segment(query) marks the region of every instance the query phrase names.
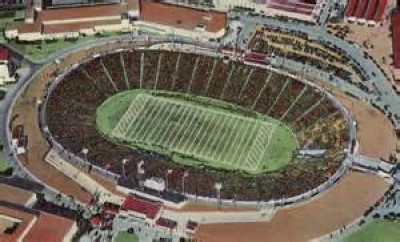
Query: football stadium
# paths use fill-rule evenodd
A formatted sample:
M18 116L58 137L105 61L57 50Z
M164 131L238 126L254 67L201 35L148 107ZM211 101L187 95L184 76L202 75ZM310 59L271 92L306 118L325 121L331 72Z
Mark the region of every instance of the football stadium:
M101 54L75 66L66 72L52 84L45 106L45 118L51 138L66 150L100 168L140 184L140 180L158 177L164 179L166 171L171 170L173 175L168 178L168 189L178 193L188 193L194 196L216 198L215 183L223 182L224 189L220 192L221 198L248 201L261 201L298 196L317 187L330 179L341 166L351 148L351 121L345 110L332 96L315 86L275 70L239 63L235 61L205 54L133 48L112 53ZM183 175L187 174L184 192L181 183ZM138 178L139 168L145 171L144 177ZM83 148L89 150L86 156L82 153ZM125 162L123 171L121 160ZM292 181L288 187L288 178Z
M255 1L211 0L187 1L163 0L6 0L0 14L0 166L0 241L59 242L63 241L100 242L212 242L399 241L398 224L400 220L400 102L399 36L400 2L392 0L259 0Z

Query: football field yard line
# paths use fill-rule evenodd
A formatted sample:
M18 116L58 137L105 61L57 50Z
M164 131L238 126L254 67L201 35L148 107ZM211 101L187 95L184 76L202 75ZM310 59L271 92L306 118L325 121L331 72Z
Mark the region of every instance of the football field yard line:
M271 142L271 137L273 137L273 135L276 129L278 124L277 124L271 129L273 130L269 130L269 134L267 139L267 143L265 147L265 148L259 158L257 162L257 168L259 168L263 157L264 157L265 153L268 149Z
M216 118L218 118L218 116L214 115L207 115L210 117L210 121L208 122L206 130L204 130L201 134L199 138L199 141L197 142L197 146L192 149L192 152L201 156L202 153L197 149L204 147L208 146L206 145L202 145L200 144L204 144L203 140L205 137L206 139L209 134L209 132L207 132L214 123L215 125ZM196 143L196 140L195 141Z
M217 127L217 125L215 126L214 127L210 133L208 137L207 145L204 145L204 146L200 148L199 154L202 154L203 157L207 157L208 156L204 153L208 151L209 151L211 147L211 143L212 141L215 136L216 135L212 135L216 133L214 131ZM221 118L222 118L222 116L218 116L217 115L218 119L216 123L219 123Z
M119 127L119 129L123 129L117 134L114 135L121 138L125 137L126 134L132 125L135 124L136 119L140 116L139 115L133 116L135 117L130 117L129 114L134 115L139 113L145 108L146 104L146 102L132 102L128 109L128 116L124 116L126 115L126 112L116 126L116 128ZM125 120L122 122L128 122L128 127L121 127L121 122L124 118ZM140 105L138 109L136 108L138 104L139 105ZM129 121L130 119L134 119L130 122ZM114 129L112 132L113 132L116 130Z
M192 129L188 128L189 127L191 127L194 121L195 121L199 114L198 112L194 112L193 110L194 114L193 112L193 117L188 125L189 126L185 129L182 135L182 137L184 137L188 134L187 133L192 131ZM181 139L177 139L177 140L176 143L177 141L176 147L180 147L180 145L182 141L183 138L179 138Z
M134 135L129 137L134 139L137 138L138 138L143 141L144 135L147 131L149 128L149 124L154 120L153 115L155 111L157 113L160 108L156 105L153 104L155 103L150 103L151 107L149 109L152 111L147 114L144 119L141 119L140 125L137 129L137 131L134 130Z
M257 126L254 124L253 124L251 133L250 134L244 142L239 144L238 147L248 147L252 144L253 140L252 138L254 134L255 132L256 134ZM244 160L247 156L249 152L249 149L246 149L245 153L242 148L242 153L238 155L238 160Z
M164 139L166 135L170 132L171 132L171 127L175 125L174 122L170 121L169 120L178 114L180 110L179 107L174 106L176 107L175 109L171 111L171 115L169 115L167 119L164 121L167 123L167 127L164 128L164 125L162 130L164 131L161 136L158 137L158 143L162 145L164 144Z
M149 129L151 128L152 124L153 123L157 120L156 118L161 111L162 113L162 109L158 106L153 104L154 108L152 112L149 116L150 116L150 121L145 123L146 128L143 131L143 132L142 136L140 136L142 141L146 141Z
M212 133L213 133L212 138L212 140L210 142L210 147L213 147L218 140L218 138L222 130L222 129L219 128L215 133L214 131L217 127L216 125L215 127ZM212 149L208 149L207 156L211 156L212 154L209 153L212 152ZM223 117L221 116L220 116L221 118Z
M177 134L179 134L179 130L184 123L182 120L182 117L184 121L185 120L187 116L187 114L190 109L184 106L185 107L182 107L183 110L179 116L180 116L177 122L176 122L174 127L172 131L171 129L169 136L167 138L166 136L165 142L169 143L170 145L170 139L172 135ZM175 135L177 136L179 135Z
M224 123L225 123L224 128L219 128L224 131L221 136L217 137L218 141L217 145L213 151L212 156L211 154L212 160L213 160L219 161L225 164L225 161L218 159L216 159L216 155L217 156L222 153L220 149L220 147L223 143L227 143L223 141L228 132L227 133L225 129L228 125L228 124L230 125L232 121L232 119L227 119Z
M169 115L168 114L166 109L161 109L161 112L156 114L159 114L155 116L157 117L154 118L156 122L156 123L160 122L161 118L164 118L165 115ZM150 134L148 134L150 141L151 139L154 134L154 132L155 132L159 131L157 129L153 129ZM142 116L142 114L139 115Z
M211 121L213 120L215 116L211 115L207 115L207 113L204 113L204 121L201 126L197 131L197 132L194 137L189 140L191 141L190 143L186 150L190 153L192 154L196 154L193 151L193 146L197 144L196 142L199 135L202 136L205 132L206 134L207 129L212 123Z
M179 151L181 152L185 152L187 151L186 147L189 146L190 146L192 139L189 138L190 137L194 137L192 136L195 135L198 130L202 128L203 124L198 124L200 123L196 122L197 118L195 118L194 121L194 127L188 126L187 129L190 130L186 139L186 136L182 136L179 141L177 147L178 148L179 146ZM203 112L200 112L198 116L198 118L201 118L203 114ZM182 142L182 147L181 145Z
M161 123L165 121L165 117L169 115L169 110L170 108L166 102L162 109L163 111L159 117L158 117L156 121L155 126L156 127ZM157 135L160 129L154 128L153 129L151 133L150 132L149 139L151 140L153 140L157 137L154 135Z
M131 125L127 128L125 133L124 133L123 137L130 137L131 135L132 130L134 130L139 126L142 121L142 119L140 117L144 116L143 115L151 110L150 108L146 108L150 105L147 101L143 100L143 101L145 104L144 108L142 109L140 113L138 113L137 118L136 120L135 118L135 122L131 122ZM128 118L130 118L129 116Z
M159 128L157 129L158 131L154 137L156 144L160 144L161 138L162 137L165 135L167 129L162 126L162 128ZM166 109L167 111L166 110L167 115L165 119L159 121L164 122L169 126L172 124L167 121L171 118L171 117L175 111L176 110L176 106L172 106L168 108L170 109Z
M199 144L201 140L199 140L199 143L196 143L198 135L204 136L202 135L206 133L208 132L206 132L210 125L214 124L216 124L212 122L215 118L219 118L218 116L214 115L210 115L205 112L203 116L205 117L204 119L205 121L208 120L208 122L203 123L202 127L199 129L197 130L199 130L196 134L196 135L193 139L189 139L191 140L191 143L189 147L187 148L188 152L192 151L191 153L193 154L197 154L193 152L193 146L193 145L197 145Z
M232 126L232 128L229 129L230 132L225 132L225 135L222 136L220 140L222 140L221 141L216 150L220 152L216 153L217 160L221 160L223 163L230 164L232 163L232 160L226 159L226 151L225 149L226 145L230 143L230 140L227 138L229 138L231 134L235 132L234 130L232 125L236 125L231 123L233 122L237 123L237 120L233 119L230 119L229 126L227 124L226 127Z
M246 128L245 130L247 131L242 134L246 134L249 131L250 127L250 125L247 125L245 122L244 125ZM239 150L240 149L238 148L232 153L234 154L233 157L237 157L237 153ZM242 140L244 139L244 135L241 135L241 136L238 143L236 144L241 144ZM237 162L235 163L240 162L240 159L236 159ZM239 145L237 146L239 147Z
M148 122L152 119L152 114L158 109L157 106L151 103L148 103L151 105L149 109L145 110L148 111L145 115L142 115L146 118L141 118L139 123L138 126L137 130L132 128L128 134L128 137L131 139L135 139L139 138L142 142L143 140L142 132L145 130L147 130L147 126ZM140 115L141 117L143 116L141 115Z
M264 152L267 148L271 137L273 134L275 128L272 128L272 132L269 127L263 125L263 124L259 124L261 125L260 132L257 136L257 137L254 144L253 145L250 150L250 157L247 158L253 158L252 160L248 159L248 162L251 162L256 172L259 167L260 163L259 161L263 158ZM264 142L262 142L266 140L268 144L264 146ZM258 152L257 154L254 152Z
M242 133L244 133L244 129L248 126L245 125L245 121L241 120L240 121L240 127L237 132L234 132L234 138L232 140L231 145L229 149L230 150L231 150L235 147L236 141L238 137L242 137ZM232 160L234 165L234 152L231 152L229 156L228 154L228 159Z
M155 129L152 129L152 128L156 122L157 124L161 119L162 121L161 117L163 117L165 113L165 109L163 108L168 104L164 103L161 103L160 106L157 111L155 115L147 126L147 129L144 134L144 138L143 141L145 142L152 141L152 135Z
M192 123L195 118L194 110L189 108L188 107L189 112L184 121L186 124L187 122L189 127L191 123ZM182 138L185 133L187 129L187 127L184 126L186 125L182 125L180 128L178 133L182 134ZM174 147L176 147L175 140L180 136L176 135L171 142L171 146ZM184 129L186 128L186 130L181 130Z
M225 160L230 162L231 163L233 162L229 159L227 159L227 157L229 154L230 153L226 154L226 152L229 152L229 148L227 151L227 146L228 144L228 149L232 142L225 142L221 150L219 160ZM236 133L236 129L239 122L237 121L239 120L234 120L235 122L233 126L232 127L231 132L229 132L229 134L227 138L228 141L231 141L232 135L234 135Z

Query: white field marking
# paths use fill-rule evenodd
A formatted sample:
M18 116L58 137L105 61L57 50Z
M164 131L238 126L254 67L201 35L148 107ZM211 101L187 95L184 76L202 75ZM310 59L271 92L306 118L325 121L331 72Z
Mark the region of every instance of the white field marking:
M137 123L139 124L133 128L130 129L126 137L124 138L133 139L140 138L142 137L138 134L141 134L142 130L145 129L147 122L151 119L151 115L157 108L157 106L153 105L154 104L148 101L146 102L151 106L144 111L144 112L139 114L140 118Z
M199 144L199 138L200 138L205 134L207 133L207 129L211 126L210 125L214 124L214 117L215 119L216 115L208 115L206 112L203 116L205 117L201 120L203 120L202 125L198 130L194 138L190 139L190 145L185 150L189 153L196 155L195 150Z
M172 79L172 85L171 90L173 90L175 86L176 81L178 73L178 71L180 63L181 56L181 52L179 52L176 63L174 73Z
M269 82L272 78L273 74L273 72L269 72L269 74L265 81L263 86L258 94L256 98L253 102L252 107L251 105L251 110L254 110L255 107L262 94L265 90Z
M168 105L168 103L163 103L162 110L163 110L158 117L156 117L157 122L153 125L152 129L153 129L149 135L149 140L156 140L157 136L160 131L161 128L157 128L160 124L166 121L166 117L170 114L171 106Z
M143 141L146 142L152 141L151 136L152 135L154 130L156 130L152 127L157 127L153 125L158 122L164 114L165 110L164 107L168 104L162 103L161 103L157 110L156 114L153 116L149 123L149 124L145 125L147 126L147 128L143 135Z
M111 76L108 71L108 70L104 64L101 58L100 59L100 64L102 67L104 73L105 73L108 80L111 84L117 93L119 91Z
M235 123L231 130L230 131L232 132L229 132L229 138L233 135L231 134L237 133L235 132L236 128L236 127L240 120L238 119L229 119L227 120L231 120L235 122ZM223 145L224 149L228 143L228 146L231 142L230 141L229 143L230 139L226 139L228 142L224 142L224 147ZM202 153L202 149L200 149L199 153ZM222 153L223 149L222 151L221 149L221 155ZM209 142L208 140L207 144ZM217 159L220 160L222 159Z
M165 125L161 126L163 127L154 126L153 125L152 129L160 129L164 130L164 132L159 138L157 141L158 143L163 144L167 143L167 146L172 147L171 143L169 141L170 136L174 134L175 132L179 127L177 127L177 123L180 123L182 117L186 111L186 109L181 107L182 108L176 109L175 114L175 115L171 117L175 117L178 113L182 113L179 116L179 120L176 122L169 122L167 127L164 127ZM183 108L183 112L182 110Z
M196 57L195 65L194 66L191 77L189 85L187 91L187 93L190 93L191 91L192 83L197 72L198 65L200 57L198 57L200 56Z
M207 139L207 153L204 153L206 157L211 158L211 160L218 161L216 162L221 162L221 160L216 160L214 156L215 156L218 151L217 149L219 145L221 142L222 138L226 132L223 131L225 131L223 127L219 126L219 127L216 134L211 136L214 139ZM221 118L219 118L217 124L214 128L214 129L218 127L218 123L220 123L220 122L224 124L223 126L225 127L232 119L224 119L226 118L221 116ZM221 135L219 134L222 132L223 132ZM222 121L220 120L222 117ZM215 132L211 132L212 134Z
M184 106L180 107L184 110L182 111L181 109L181 114L180 112L179 117L178 121L174 124L173 130L171 130L169 136L163 141L166 142L172 147L173 147L171 141L170 143L171 136L175 134L179 134L178 130L179 131L180 130L184 123L184 119L185 121L188 115L188 111L190 111L190 109ZM174 135L177 136L179 135ZM182 119L183 117L183 121Z
M244 124L245 128L246 131L242 133L244 134L242 135L241 134L239 141L236 146L237 147L242 147L239 145L241 145L243 140L246 135L245 134L247 134L249 130L250 128L251 130L251 125L249 125L249 124L245 122ZM237 160L236 161L235 163L236 163L240 161L241 160L234 157L237 157L238 151L242 150L238 148L233 151L233 159Z
M120 63L123 69L125 83L127 87L127 89L131 89L130 88L128 77L125 66L124 58L123 57L122 52L119 53L120 59Z
M207 151L209 152L206 152L206 156L209 157L213 154L211 153L209 153L213 151L212 147L213 147L218 140L219 135L222 130L221 128L216 128L219 126L215 126L213 130L212 132L212 137L210 141L209 149ZM221 117L217 120L220 121L221 118L224 118L224 116L219 116ZM218 130L214 131L216 129Z
M163 145L166 142L164 141L166 137L165 137L168 133L172 131L171 129L175 128L176 125L175 124L171 119L174 117L178 116L177 115L182 113L182 108L186 108L183 106L174 106L176 107L172 112L171 110L171 114L165 121L166 124L167 122L167 127L163 128L164 132L162 134L157 140L159 144ZM182 116L181 114L180 116Z
M129 116L133 114L138 114L142 111L146 104L146 102L133 102L133 100L125 113L121 118L115 127L112 132L112 135L118 137L123 138L129 129L135 122L139 115L133 117ZM127 121L131 119L131 123ZM128 127L125 126L127 123Z
M273 109L278 102L282 94L286 88L290 81L290 78L286 78L286 80L283 86L280 91L280 92L276 98L274 102L269 109L267 113L267 117L269 114Z
M150 105L146 98L142 97L138 97L134 99L138 102L143 102L144 104L144 106L138 114L137 112L137 117L135 118L135 122L130 121L130 125L129 126L125 131L122 137L122 138L126 139L129 138L129 133L130 135L132 128L134 131L139 124L142 120L142 118L143 114L148 112L149 111L148 108L145 108L149 105ZM128 120L132 118L128 116L127 117ZM139 99L141 100L138 100Z
M243 84L240 91L238 98L239 101L244 91L247 87L249 81L254 71L254 69L252 68L249 73L247 77L245 82Z
M192 138L193 136L193 134L198 131L202 124L200 124L197 122L195 122L194 127L190 127L190 126L186 129L190 130L188 134L189 134L187 140L186 138L186 142L181 146L181 142L184 142L185 140L185 138L183 136L180 140L177 146L177 149L179 146L179 151L182 152L184 152L187 145L188 145L191 136ZM200 110L198 116L200 120L202 116L203 116L205 112L204 110Z
M189 112L185 117L184 121L182 121L182 124L179 129L177 133L182 134L181 138L182 137L185 137L183 136L187 129L195 118L195 115L193 114L194 110L187 108L187 109ZM178 137L178 135L174 136L171 142L170 141L171 146L176 148L177 147L175 143ZM186 130L181 130L184 129L185 129L186 127Z
M244 133L246 126L247 126L245 121L241 120L239 120L240 125L237 131L238 132L234 132L234 136L232 140L231 144L228 150L232 150L235 146L237 144L236 141L238 137L242 137ZM235 160L233 154L234 156L234 152L231 152L228 156L227 160L228 159L233 161Z
M154 139L158 145L159 144L160 138L165 134L166 130L164 127L165 124L170 125L169 120L174 113L176 109L176 106L174 105L170 105L172 106L167 106L166 111L167 114L165 118L165 115L161 121L161 123L164 123L162 127L155 126L154 129L158 130L157 131L155 134L153 141Z
M239 154L238 158L239 162L240 160L244 160L245 156L246 158L249 152L248 146L249 148L254 140L252 138L256 132L257 132L258 128L256 124L253 124L252 126L252 130L249 136L247 136L247 141L246 139L243 143L239 143L238 146L239 147L246 147L246 151L244 153L242 148L242 154Z
M182 141L187 134L192 131L191 127L192 127L194 121L198 118L199 114L200 113L193 110L191 114L192 116L188 125L182 126L186 128L183 130L182 137L179 139L177 139L178 137L175 138L173 142L174 142L173 145L175 144L175 140L176 140L176 144L175 147L180 147Z
M206 87L204 91L203 95L206 95L208 91L209 87L213 77L217 61L217 58L215 58L213 64L211 72L207 81Z
M225 94L226 89L229 84L231 80L231 78L235 69L236 69L236 65L234 64L233 64L229 73L226 81L225 82L222 92L221 92L219 100L220 98L222 101Z
M313 111L316 107L320 105L320 103L326 98L323 96L322 95L318 102L313 105L300 116L293 122L291 123L295 123L300 120L309 113Z
M243 155L247 156L249 152L244 152L243 149L234 149L235 145L246 147L251 146L251 141L257 141L253 137L258 137L254 135L258 128L258 124L263 124L265 128L273 124L269 123L263 123L250 118L240 116L222 111L209 109L191 104L187 104L174 100L169 100L165 98L142 95L139 94L132 102L130 106L117 125L121 130L126 124L127 120L130 120L128 129L125 129L130 135L122 135L124 139L132 141L137 138L139 142L143 142L154 141L155 144L160 144L173 150L187 154L192 154L205 159L238 166L240 159ZM171 116L175 117L179 115L178 122L182 124L181 127L170 121ZM130 134L135 127L139 129L134 135ZM136 120L140 117L139 121L133 124L132 119ZM224 126L218 125L221 121L226 124ZM167 124L167 127L160 127L163 123ZM243 152L237 157L236 154L231 153ZM194 120L200 121L193 125ZM250 131L250 136L245 134ZM254 162L251 168L254 169ZM215 147L214 151L211 147ZM202 149L206 149L204 153ZM232 156L232 160L228 159ZM240 131L237 132L238 127ZM201 146L198 144L205 144Z
M157 90L157 86L159 78L160 68L163 55L162 51L159 55L158 61L156 74L156 78L154 86L154 90Z
M282 121L295 105L300 99L306 91L307 89L307 85L305 85L302 90L301 92L291 104L284 114L281 116L279 120Z
M260 168L261 162L263 158L266 151L268 150L271 140L276 129L278 124L275 124L270 130L269 127L267 127L263 126L264 129L263 130L267 129L267 131L264 131L264 135L267 136L267 142L265 146L264 145L262 146L260 151L261 153L258 158L255 164L255 170L253 171L257 171Z
M203 139L209 135L209 132L207 132L213 124L216 124L215 119L219 117L216 115L207 115L207 118L211 118L210 119L205 128L204 132L202 132L199 138L199 141L196 143L196 139L194 139L194 140L197 146L192 149L193 153L200 155L202 153L198 152L198 149L203 147L207 145L199 145L203 143Z
M139 86L140 84L139 88L142 89L143 80L144 72L144 60L145 62L144 58L145 58L144 52L141 53L140 66L140 79Z
M222 146L221 148L219 144L218 147L214 150L220 150L219 155L216 159L221 161L222 163L226 163L230 164L232 161L228 159L226 159L227 153L228 152L226 149L227 144L231 143L231 140L232 134L236 132L236 128L238 124L238 123L237 119L229 119L231 120L230 125L229 132L225 132L226 135L223 135L221 138L222 142L220 142ZM225 138L227 140L224 142ZM234 122L233 124L231 123Z

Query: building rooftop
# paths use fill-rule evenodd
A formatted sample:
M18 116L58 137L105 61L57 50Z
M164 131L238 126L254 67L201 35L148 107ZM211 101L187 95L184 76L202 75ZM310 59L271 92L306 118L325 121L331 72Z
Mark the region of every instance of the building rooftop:
M145 21L152 22L158 24L167 25L173 27L189 30L193 30L197 27L204 27L206 31L211 32L218 32L225 27L226 19L226 14L221 12L211 11L206 11L192 8L159 3L149 2L141 2L141 14L140 18Z

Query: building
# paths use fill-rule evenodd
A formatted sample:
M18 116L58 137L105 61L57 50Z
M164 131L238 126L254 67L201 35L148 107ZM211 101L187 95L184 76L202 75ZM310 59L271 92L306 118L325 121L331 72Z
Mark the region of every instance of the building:
M0 46L0 86L9 83L14 82L14 80L12 72L12 64L10 60L11 60L11 54L10 50L2 46Z
M7 24L5 31L6 38L22 41L36 41L69 38L76 38L82 35L93 35L97 33L101 33L107 31L130 31L129 19L138 18L139 12L139 5L138 0L130 0L119 3L85 4L78 4L58 5L61 7L44 7L41 1L31 0L27 0L26 5L25 22L14 22Z

